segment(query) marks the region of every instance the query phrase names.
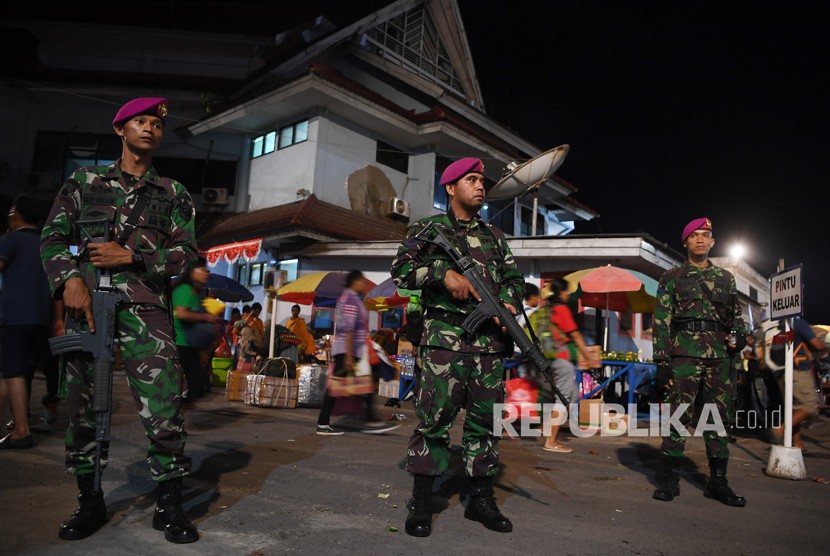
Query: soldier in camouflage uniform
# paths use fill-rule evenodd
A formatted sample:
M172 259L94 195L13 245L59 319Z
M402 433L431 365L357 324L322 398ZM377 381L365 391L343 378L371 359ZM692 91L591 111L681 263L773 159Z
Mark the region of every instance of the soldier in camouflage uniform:
M152 524L171 542L186 543L198 540L197 530L184 516L181 506L182 477L189 472L191 461L183 454L186 438L181 402L185 385L174 342L166 289L170 277L184 273L198 260L194 239L194 211L189 193L179 182L159 176L152 165L152 155L162 140L167 109L166 98L138 98L122 106L112 123L115 131L122 139L122 157L111 165L79 168L65 182L55 201L41 236L41 257L55 298L62 298L68 316L88 321L91 333L95 331L90 290L95 287L96 269L110 269L112 285L123 295L117 316L117 335L125 373L150 444L147 457L153 479L159 482L159 497ZM66 469L77 477L80 506L61 527L58 535L65 540L76 540L90 536L107 521L102 490L94 490L93 459L95 418L91 408L93 391L91 355L81 352L66 354L70 424L66 438ZM148 201L126 242L90 243L74 257L69 246L84 245L77 221L106 218L113 238L119 238L140 194ZM101 465L106 465L107 446L104 442ZM91 231L94 237L103 237L102 227Z
M510 532L513 524L497 508L491 482L498 469L498 436L494 430L493 405L505 401L503 356L512 354L512 342L493 319L470 335L460 328L466 314L472 311L480 297L466 278L453 268L453 262L442 249L414 237L431 222L444 228L461 252L468 250L491 289L513 314L520 301L524 282L502 233L477 216L485 198L483 163L477 158L464 158L448 166L441 178L449 199L448 213L425 218L412 225L407 238L400 247L391 272L397 287L421 290L424 310L424 330L419 349L422 370L415 409L420 421L408 444L406 469L414 475L413 504L405 525L407 533L414 536L428 536L431 532L431 494L434 478L447 469L451 455L449 429L461 408L466 410L462 446L465 472L471 478L472 489L464 517L479 521L492 531Z
M653 329L654 360L657 365L657 381L668 387L667 400L673 415L680 404L688 404L679 421L686 427L691 423L697 406L713 404L724 426L731 421L731 355L745 346L747 333L741 314L734 277L729 272L714 265L708 259L708 253L715 243L710 219L700 218L690 222L683 231L681 239L688 253L687 261L682 265L666 272L659 283ZM707 430L703 435L710 468L710 482L706 495L730 506L745 506L746 500L732 491L727 482L728 435ZM657 500L670 501L679 494L679 466L684 454L685 437L672 427L669 436L663 437L662 450L664 468L653 496Z

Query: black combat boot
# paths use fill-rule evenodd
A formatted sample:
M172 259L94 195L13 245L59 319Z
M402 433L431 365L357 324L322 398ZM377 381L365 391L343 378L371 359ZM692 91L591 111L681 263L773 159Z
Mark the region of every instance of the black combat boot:
M492 477L471 477L472 488L465 511L465 518L481 522L488 529L499 532L512 532L512 524L509 519L504 516L497 507L492 485Z
M178 477L160 483L158 499L153 518L153 527L157 530L164 531L166 540L173 543L182 544L198 541L199 537L196 527L186 519L182 507L182 478Z
M433 485L435 477L415 474L414 477L414 484L412 493L413 497L409 513L405 525L405 530L408 535L419 537L428 537L431 533L432 514L431 507L431 498Z
M94 484L94 474L76 476L79 492L79 506L73 513L69 519L61 524L58 537L65 540L77 540L85 538L93 534L106 522L107 516L103 494L101 490L95 491Z
M709 458L710 474L710 478L708 490L704 493L706 497L715 499L726 505L736 507L744 507L747 499L734 493L728 485L726 476L728 460L727 458Z
M658 480L658 487L653 494L654 499L665 501L671 501L680 494L679 487L679 468L682 458L664 455L663 458L663 469Z

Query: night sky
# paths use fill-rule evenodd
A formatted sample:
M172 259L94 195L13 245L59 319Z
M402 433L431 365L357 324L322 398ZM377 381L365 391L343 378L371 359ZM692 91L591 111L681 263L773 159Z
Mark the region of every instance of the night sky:
M783 257L786 266L803 264L806 318L814 324L830 323L827 205L828 96L827 77L830 48L830 4L817 2L671 1L596 2L580 0L551 2L458 0L488 113L544 150L566 142L572 149L557 174L579 188L574 197L601 213L600 219L576 225L577 234L645 232L683 252L679 237L684 225L693 218L706 216L712 219L717 242L711 256L725 256L736 241L745 244L748 262L767 277Z

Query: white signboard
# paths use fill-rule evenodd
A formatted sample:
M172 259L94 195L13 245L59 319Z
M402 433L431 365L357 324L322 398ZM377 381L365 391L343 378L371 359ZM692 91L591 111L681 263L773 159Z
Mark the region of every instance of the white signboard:
M770 318L774 320L788 317L799 316L803 314L803 293L801 277L801 265L799 265L778 273L771 276L770 281Z

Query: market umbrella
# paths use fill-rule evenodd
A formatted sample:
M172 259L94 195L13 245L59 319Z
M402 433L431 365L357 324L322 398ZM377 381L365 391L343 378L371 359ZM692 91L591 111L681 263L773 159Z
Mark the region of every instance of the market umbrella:
M584 307L605 309L604 348L607 350L609 311L625 312L629 310L636 313L647 313L654 312L656 305L656 295L658 283L655 279L636 271L607 265L577 271L563 277L569 284L569 293L578 298Z
M285 285L277 291L278 300L304 305L312 305L327 307L334 307L345 286L345 282L348 272L342 271L327 271L314 273L303 276ZM370 281L374 288L375 283Z
M210 273L206 284L205 289L214 293L216 298L222 301L231 303L252 301L254 297L253 293L244 286L234 279L220 274Z
M409 290L397 287L391 276L370 290L367 294L366 301L366 305L369 310L376 311L384 311L394 307L406 306L409 302L412 295L420 296L420 290Z

